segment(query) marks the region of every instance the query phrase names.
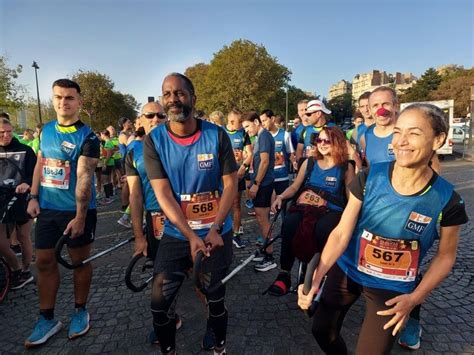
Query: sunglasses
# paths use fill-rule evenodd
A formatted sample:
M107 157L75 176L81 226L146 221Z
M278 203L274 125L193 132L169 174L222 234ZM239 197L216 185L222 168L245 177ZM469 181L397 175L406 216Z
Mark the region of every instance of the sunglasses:
M148 119L154 119L152 118L157 117L159 119L165 119L167 118L166 114L159 112L161 113L150 112L148 112L141 115Z
M318 144L324 143L325 144L329 144L327 145L331 144L331 141L327 139L325 139L318 138L314 141Z

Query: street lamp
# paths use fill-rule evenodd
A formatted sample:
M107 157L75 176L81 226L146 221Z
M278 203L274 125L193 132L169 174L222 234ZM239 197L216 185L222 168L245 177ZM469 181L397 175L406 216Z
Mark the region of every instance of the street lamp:
M286 108L285 123L288 130L288 95L289 87L287 84L286 89L286 98L285 102L286 100L285 107Z
M37 61L33 61L32 67L35 69L36 87L37 91L37 97L39 116L39 122L42 124L41 108L40 103L39 88L38 83L37 70L40 69L40 68L36 62Z

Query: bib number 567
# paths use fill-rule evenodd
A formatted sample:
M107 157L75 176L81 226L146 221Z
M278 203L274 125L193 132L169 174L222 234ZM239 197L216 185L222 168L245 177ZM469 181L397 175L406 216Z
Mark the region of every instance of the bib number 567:
M383 259L383 260L388 262L392 261L399 262L399 261L403 255L403 252L381 251L383 250L376 248L374 248L372 254L373 257L377 259Z

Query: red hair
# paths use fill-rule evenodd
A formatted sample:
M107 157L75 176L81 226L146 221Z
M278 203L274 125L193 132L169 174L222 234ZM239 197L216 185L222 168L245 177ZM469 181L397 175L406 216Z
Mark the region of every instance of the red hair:
M331 157L332 157L336 165L341 165L347 162L348 158L348 153L345 136L343 132L340 128L336 126L330 127L324 127L319 133L325 132L329 140L332 147ZM316 159L323 159L323 157L317 148L315 153Z

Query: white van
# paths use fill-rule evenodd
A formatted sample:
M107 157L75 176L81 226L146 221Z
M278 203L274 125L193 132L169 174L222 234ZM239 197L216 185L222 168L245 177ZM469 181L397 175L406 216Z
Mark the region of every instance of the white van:
M451 155L453 152L453 146L454 142L453 138L453 134L454 126L453 128L454 105L454 100L450 99L450 100L429 101L423 102L418 103L426 103L434 105L438 107L444 111L445 115L446 121L449 127L448 136L445 143L441 148L437 150L437 155ZM402 103L400 106L401 111L408 106L416 102L412 102L410 103Z

